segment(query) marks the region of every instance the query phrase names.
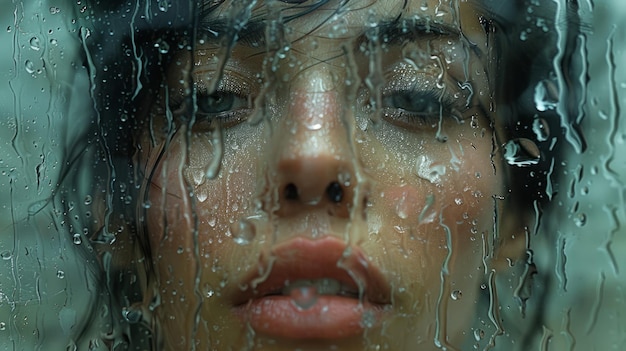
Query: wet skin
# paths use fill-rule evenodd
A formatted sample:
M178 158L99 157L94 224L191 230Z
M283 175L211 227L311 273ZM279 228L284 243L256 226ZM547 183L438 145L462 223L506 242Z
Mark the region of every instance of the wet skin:
M256 43L253 33L244 33L232 49L218 80L224 50L223 39L201 39L193 52L179 51L166 71L166 81L145 110L146 129L140 136L139 162L146 175L141 195L151 204L145 211L147 233L154 273L147 289L146 302L158 295L160 303L151 314L164 349L235 350L248 348L258 350L365 350L380 345L392 350L437 350L436 343L458 347L472 331L470 326L486 269L485 249L493 236L496 199L506 195L506 181L498 148L497 119L490 113L489 50L478 12L468 3L438 5L440 1L412 1L403 9L404 1L351 2L336 16L338 4L334 0L313 12L285 24L283 42ZM266 278L275 281L324 278L325 271L310 267L327 267L328 277L347 283L342 296L316 296L310 287L280 297L281 287L262 285ZM323 318L324 306L344 312L359 309L351 319L338 324ZM255 5L253 19L282 9L285 18L291 11L285 3ZM229 16L229 1L209 16L208 24ZM368 22L379 23L380 32L366 31ZM264 312L263 301L279 301ZM283 313L283 325L271 313ZM217 94L210 88L217 78ZM499 235L513 236L509 228ZM404 22L409 34L399 30Z

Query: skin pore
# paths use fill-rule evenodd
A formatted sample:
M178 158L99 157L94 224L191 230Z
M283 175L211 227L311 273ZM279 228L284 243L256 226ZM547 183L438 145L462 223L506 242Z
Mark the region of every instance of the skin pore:
M144 300L152 304L151 320L158 336L157 344L164 350L336 350L431 350L442 346L458 350L469 335L479 293L494 254L489 248L497 231L502 244L523 232L517 224L496 222L495 212L506 211L506 174L499 148L499 124L494 112L490 50L481 17L471 1L348 1L330 1L309 12L310 4L295 5L277 1L254 4L248 24L232 42L226 31L238 7L227 0L204 18L192 50L177 51L164 71L164 82L145 102L145 127L139 136L138 160L145 178L140 197L151 205L142 207L150 270ZM326 279L325 272L345 285L331 297L318 293L324 286L296 285L293 281ZM338 328L325 326L327 312L331 321L347 316Z

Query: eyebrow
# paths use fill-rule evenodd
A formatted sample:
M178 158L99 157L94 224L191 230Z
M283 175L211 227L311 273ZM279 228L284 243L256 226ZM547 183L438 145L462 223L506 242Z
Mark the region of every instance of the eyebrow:
M460 38L462 35L461 30L445 23L431 21L412 19L402 19L398 18L393 20L384 20L369 28L360 35L357 40L357 44L370 41L373 34L380 41L386 44L395 45L407 42L414 42L440 36L449 37L456 37Z
M232 21L222 18L217 19L205 19L200 22L198 27L199 33L202 37L212 43L219 43L226 38L231 38L231 36L236 36L235 41L249 47L264 48L266 43L265 30L267 23L265 20L259 19L254 19L248 22L242 27L238 29L232 25Z
M432 21L396 18L391 20L383 20L370 27L364 27L354 41L357 46L372 41L374 36L383 43L389 45L397 45L407 42L415 42L436 37L451 37L461 38L463 35L460 29L448 24ZM198 29L205 39L211 42L220 43L225 37L236 36L236 42L252 48L265 48L267 43L265 30L268 23L266 19L252 19L238 30L232 26L229 20L222 18L218 19L206 19L201 22Z

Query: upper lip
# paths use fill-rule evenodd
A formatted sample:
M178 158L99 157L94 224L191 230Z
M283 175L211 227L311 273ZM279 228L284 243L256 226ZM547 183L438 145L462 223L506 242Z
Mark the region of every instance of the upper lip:
M236 294L234 301L234 306L241 306L256 298L279 294L285 286L298 280L333 279L338 281L357 297L371 303L379 305L390 305L390 286L378 268L371 263L360 248L353 246L348 246L344 241L332 236L326 236L320 239L313 240L301 237L297 237L278 245L272 250L270 255L262 255L257 270L249 273L240 285L240 293Z

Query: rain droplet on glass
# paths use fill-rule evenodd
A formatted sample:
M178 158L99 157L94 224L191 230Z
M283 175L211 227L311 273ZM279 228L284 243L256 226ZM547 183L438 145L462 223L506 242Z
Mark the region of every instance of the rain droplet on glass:
M435 164L431 159L424 155L420 155L416 160L415 171L418 176L423 179L427 180L435 185L441 181L441 177L446 174L446 166L439 164Z
M129 322L130 324L134 324L140 322L143 314L140 308L133 306L129 307L124 307L122 311L122 314L125 320Z
M167 54L169 52L170 48L169 44L166 42L162 40L158 40L154 45L154 47L158 49L159 53L163 54Z
M586 223L587 218L585 214L584 213L580 213L574 217L574 221L577 226L579 227L583 227Z
M555 83L550 80L543 80L536 85L534 96L535 106L538 111L542 111L553 110L556 108L558 101L558 89Z
M366 310L363 314L361 319L360 324L363 328L372 328L376 325L377 319L376 321L376 316L374 312L370 310Z
M537 137L537 140L541 142L546 141L549 137L549 132L550 134L549 128L547 123L544 119L540 118L536 118L533 122L533 124L532 128L534 132Z
M535 143L529 139L523 138L517 138L519 139L514 139L507 142L504 147L504 157L508 164L523 167L538 164L540 160L540 153L539 149Z
M171 8L171 4L170 0L159 0L158 5L159 10L163 12L167 12L169 8L170 6Z
M459 290L455 290L451 292L451 296L452 300L456 300L455 301L459 300L462 296L462 292Z
M32 50L38 51L41 49L41 45L40 40L38 37L32 37L29 42L30 46Z
M292 302L298 309L306 310L314 306L318 301L318 296L317 289L313 286L305 286L292 289L290 293L290 297L292 298Z
M28 73L33 73L35 72L34 63L30 60L26 60L25 63L25 68Z
M396 213L400 219L407 219L409 214L411 205L410 200L407 200L407 196L405 192L397 203L396 206Z
M0 253L0 258L2 258L4 260L10 260L12 258L12 254L11 251L7 250Z
M196 194L196 198L200 203L205 202L208 197L208 191L204 187L198 189L195 194Z
M425 204L423 208L418 217L418 223L423 224L432 222L436 217L437 213L433 206L435 202L435 197L432 193L426 196Z
M251 243L254 239L256 235L256 228L253 223L246 219L243 219L238 221L236 226L233 230L233 239L237 244L242 245L247 245Z

